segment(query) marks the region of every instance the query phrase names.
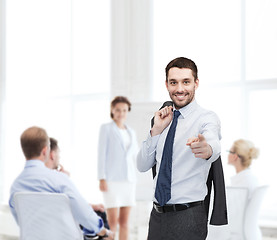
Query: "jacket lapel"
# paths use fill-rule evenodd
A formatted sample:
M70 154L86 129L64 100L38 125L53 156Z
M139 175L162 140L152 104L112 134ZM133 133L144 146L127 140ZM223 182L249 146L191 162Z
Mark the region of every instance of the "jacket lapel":
M112 123L113 131L115 132L116 138L117 136L119 143L120 141L120 144L124 150L125 150L125 149L122 137L120 133L119 129L114 121Z

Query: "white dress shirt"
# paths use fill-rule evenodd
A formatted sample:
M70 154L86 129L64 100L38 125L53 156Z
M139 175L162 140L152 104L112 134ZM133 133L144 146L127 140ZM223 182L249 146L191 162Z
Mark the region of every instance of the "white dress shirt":
M195 100L179 110L181 114L178 119L178 121L173 145L172 168L171 198L167 204L172 204L185 203L203 200L207 194L206 180L210 169L211 163L215 161L219 157L221 149L220 144L221 134L220 132L221 128L219 119L215 113L204 109L197 104ZM143 142L142 147L137 157L137 167L139 171L144 172L150 170L156 163L157 174L154 180L154 187L153 192L154 193L163 151L163 148L170 125L159 135L153 136L149 135L146 141ZM197 137L199 133L204 135L207 142L211 147L213 152L212 156L207 160L205 159L195 158L189 146L185 145L190 137ZM153 201L158 202L155 198L153 193L153 200Z
M16 179L12 185L10 192L10 198L9 203L11 211L17 222L18 221L17 214L15 210L14 197L15 192L45 192L62 193L66 194L69 198L73 216L75 220L85 228L87 232L94 233L98 233L104 227L103 222L101 218L94 212L92 208L83 198L70 179L66 174L47 168L42 161L38 160L27 160L24 169L20 175Z

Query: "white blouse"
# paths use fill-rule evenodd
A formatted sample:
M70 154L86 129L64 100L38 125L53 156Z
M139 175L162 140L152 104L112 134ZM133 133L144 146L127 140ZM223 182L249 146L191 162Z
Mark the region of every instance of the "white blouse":
M250 198L255 188L257 188L259 184L258 182L258 178L252 173L251 169L248 168L238 173L232 177L231 178L231 186L238 187L244 187L248 188L249 192L249 196Z
M131 139L129 134L127 130L128 129L119 129L123 142L125 150L127 150L129 147L131 143Z

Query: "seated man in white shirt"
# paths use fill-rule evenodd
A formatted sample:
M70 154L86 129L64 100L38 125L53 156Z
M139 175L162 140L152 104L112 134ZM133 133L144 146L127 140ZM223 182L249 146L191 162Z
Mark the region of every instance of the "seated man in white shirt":
M85 233L96 234L107 239L114 239L114 233L105 228L102 219L95 213L91 207L80 194L67 175L58 171L54 171L46 167L45 164L49 157L50 151L50 143L48 135L44 129L37 127L30 127L23 132L21 136L21 146L26 159L25 168L16 179L12 185L10 193L11 193L9 203L11 211L16 221L18 222L17 213L14 206L14 194L17 192L44 192L63 193L69 196L71 207L72 205L72 212L75 219L79 224L83 226Z

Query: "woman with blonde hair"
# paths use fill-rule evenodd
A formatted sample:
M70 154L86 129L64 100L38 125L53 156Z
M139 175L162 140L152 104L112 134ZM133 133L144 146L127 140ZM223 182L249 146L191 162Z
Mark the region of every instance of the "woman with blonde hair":
M111 230L115 232L119 224L119 240L128 240L129 228L129 218L131 207L135 205L135 187L136 177L135 160L138 150L138 149L135 131L126 125L126 121L128 113L131 109L131 104L127 98L123 96L116 96L111 103L111 111L110 113L112 121L101 126L99 137L98 156L98 175L100 191L103 192L104 203L107 210L108 221Z
M258 185L258 181L257 177L253 174L250 168L253 159L257 158L259 154L259 150L256 148L252 142L247 140L241 139L239 139L234 142L230 150L229 151L228 160L228 164L232 165L235 167L236 171L236 175L231 178L231 184L232 186L241 187L247 187L250 195L253 191Z

